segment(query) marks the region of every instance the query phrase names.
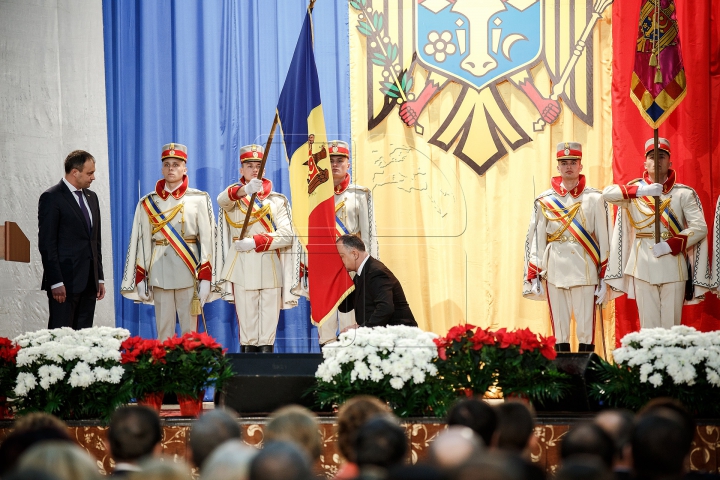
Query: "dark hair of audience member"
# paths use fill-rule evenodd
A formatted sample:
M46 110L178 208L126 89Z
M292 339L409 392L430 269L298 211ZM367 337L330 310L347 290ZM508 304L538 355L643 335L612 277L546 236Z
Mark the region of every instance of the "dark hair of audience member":
M194 422L190 431L189 445L192 458L192 463L197 467L201 469L204 462L217 447L229 439L241 439L241 431L237 419L237 413L230 409L226 408L219 408L207 412L202 415Z
M159 416L154 410L144 406L124 406L116 409L111 416L107 436L111 454L116 462L134 462L146 456L151 455L162 440L162 429Z
M404 464L391 468L388 472L385 480L447 480L448 478L447 474L431 465L420 463L412 465L404 465Z
M659 397L650 401L639 411L637 416L640 417L652 413L660 416L664 416L681 421L684 430L689 437L691 442L695 435L696 425L694 418L682 404L682 403L675 399L667 397ZM688 452L690 448L690 444L688 444ZM673 417L673 413L677 415Z
M13 425L13 431L15 432L34 431L43 428L54 428L66 432L68 427L64 421L54 415L44 412L32 412L27 414L17 417Z
M319 431L319 425L315 414L308 409L299 405L290 405L281 408L272 413L267 424L264 429L264 438L266 442L277 441L289 441L294 442L306 452L313 463L319 461L322 450L322 437Z
M491 440L497 424L497 415L491 406L487 403L481 400L473 398L469 398L459 400L452 406L447 415L447 426L460 425L471 428L484 442L486 446L490 446Z
M555 480L613 480L615 476L599 456L579 454L564 460L555 476Z
M529 443L534 431L535 424L532 412L524 403L517 401L507 401L494 407L497 415L497 425L494 437L494 444L498 449L520 454L525 450Z
M266 445L252 460L250 466L249 480L308 480L312 477L310 463L306 453L299 448L294 442L277 441Z
M42 426L38 428L30 430L26 429L20 430L15 430L7 436L0 447L0 477L13 470L22 455L29 449L34 446L43 442L54 441L73 443L71 438L65 429L60 429L55 426Z
M459 467L452 472L450 477L454 480L525 480L526 478L521 464L515 456L511 456L502 452L497 452L492 455L483 456L472 460Z
M372 417L382 414L389 414L391 411L387 404L375 397L367 395L360 395L352 398L340 406L337 418L337 442L340 453L345 459L351 462L355 462L355 456L353 446L354 439L359 428Z
M366 466L378 467L386 470L401 463L405 457L408 447L408 442L404 429L387 416L379 416L371 419L359 428L353 445L356 453L356 462L361 470Z
M680 415L673 413L674 417L665 414L667 410L661 415L654 413L647 413L639 417L632 436L632 446L633 468L637 479L655 479L662 478L666 479L679 478L683 475L684 461L689 451L691 440Z
M614 444L611 438L604 430L594 423L588 422L583 422L572 426L566 435L562 437L560 453L563 461L577 455L588 455L597 456L605 465L608 469L612 469L615 450Z
M599 426L610 436L613 441L615 452L614 467L619 465L626 466L631 466L631 453L630 445L634 424L634 414L628 410L616 409L611 409L599 413L594 420L595 424Z

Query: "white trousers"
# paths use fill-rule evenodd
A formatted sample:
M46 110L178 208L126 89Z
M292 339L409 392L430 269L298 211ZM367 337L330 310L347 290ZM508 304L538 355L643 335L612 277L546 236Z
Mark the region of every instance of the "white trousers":
M197 316L190 316L190 307L193 296L194 287L179 289L163 289L156 286L153 289L153 293L158 339L163 340L174 335L176 323L176 315L180 323L182 334L197 330Z
M576 322L576 334L579 343L594 344L595 300L595 285L573 287L569 288L558 288L553 284L546 282L548 298L554 335L559 343L570 343L570 324L571 316L574 315Z
M281 288L270 288L255 290L246 290L237 284L233 283L233 293L235 301L235 308L239 324L241 345L245 346L274 345L281 306Z
M682 310L684 301L685 281L667 283L655 285L635 278L634 280L636 301L638 309L641 328L655 328L659 327L666 328L681 324Z
M318 327L320 345L337 340L338 333L344 329L356 323L354 310L346 313L341 313L336 310L322 325Z

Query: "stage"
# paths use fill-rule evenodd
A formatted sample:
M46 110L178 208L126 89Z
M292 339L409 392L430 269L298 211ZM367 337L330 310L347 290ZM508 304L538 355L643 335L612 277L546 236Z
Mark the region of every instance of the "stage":
M560 460L560 440L573 424L592 418L592 414L550 415L538 413L535 432L538 439L536 451L531 452L532 460L542 466L549 474L556 470ZM698 420L690 458L690 468L720 474L720 467L718 451L720 446L720 420ZM114 463L104 443L106 427L95 421L69 421L68 426L70 435L96 459L103 472L108 473L113 470ZM176 459L184 458L193 419L179 416L179 410L165 407L161 414L163 426L163 454ZM410 418L403 421L410 444L410 453L408 461L415 463L423 459L431 441L446 425L438 418ZM320 429L323 441L323 449L320 462L322 471L330 478L334 475L342 462L337 446L335 415L324 415L319 417ZM263 446L263 428L267 421L267 417L244 417L239 420L243 441L252 446ZM12 420L0 420L0 442L12 431ZM206 403L205 410L212 408L212 404Z

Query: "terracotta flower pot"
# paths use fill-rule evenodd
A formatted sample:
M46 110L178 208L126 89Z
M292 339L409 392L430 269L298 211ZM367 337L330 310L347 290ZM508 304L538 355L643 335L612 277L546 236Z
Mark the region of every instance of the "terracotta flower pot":
M149 392L144 394L138 401L138 405L142 405L150 407L159 412L161 410L164 392Z
M204 390L201 390L198 394L197 398L192 398L191 396L179 394L177 395L180 412L181 416L187 416L198 417L203 408Z

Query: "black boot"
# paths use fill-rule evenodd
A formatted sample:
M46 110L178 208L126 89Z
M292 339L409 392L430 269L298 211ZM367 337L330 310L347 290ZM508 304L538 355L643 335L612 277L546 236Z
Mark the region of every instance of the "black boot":
M273 353L274 349L274 346L272 345L260 345L259 348L260 353Z
M256 353L260 351L259 349L260 347L256 345L249 345L245 346L245 353Z
M568 343L556 343L555 346L555 351L558 352L570 352L570 344Z
M580 343L579 346L579 352L582 352L591 353L595 351L595 345L593 344L588 344Z

